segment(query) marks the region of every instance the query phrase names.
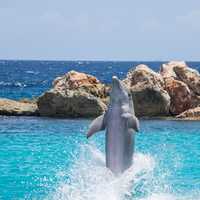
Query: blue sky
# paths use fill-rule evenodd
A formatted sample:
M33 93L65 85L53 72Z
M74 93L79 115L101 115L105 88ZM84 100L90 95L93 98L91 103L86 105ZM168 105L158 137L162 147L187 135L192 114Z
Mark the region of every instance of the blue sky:
M67 60L153 60L200 60L200 0L168 0L164 1L160 0L125 0L123 1L111 0L39 0L0 0L0 59L34 59Z

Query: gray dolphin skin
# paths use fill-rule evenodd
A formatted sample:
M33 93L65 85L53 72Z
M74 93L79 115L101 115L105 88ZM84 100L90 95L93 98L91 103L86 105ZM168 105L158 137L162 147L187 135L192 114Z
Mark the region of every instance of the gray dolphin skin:
M88 138L97 132L106 129L106 167L110 169L116 176L122 173L132 165L133 154L134 148L134 131L139 132L139 122L135 115L134 110L133 104L132 97L130 93L123 83L114 75L112 78L112 89L110 93L110 103L106 112L102 115L98 117L92 122L90 126L87 134L87 138Z

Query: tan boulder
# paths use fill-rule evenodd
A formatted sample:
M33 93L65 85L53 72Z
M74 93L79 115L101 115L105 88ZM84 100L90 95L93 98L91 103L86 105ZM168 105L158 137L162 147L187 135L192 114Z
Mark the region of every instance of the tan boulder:
M106 90L104 85L100 83L100 81L93 76L87 74L81 73L75 71L71 71L61 77L56 78L53 83L53 88L45 93L39 97L37 102L39 110L40 115L45 116L51 116L74 117L88 117L97 116L104 112L106 108L106 106L103 100L106 99Z
M68 84L70 89L74 89L78 88L83 85L87 86L91 86L96 85L100 83L98 79L95 77L87 74L74 71L69 72L66 76L66 81Z
M131 87L131 93L133 98L134 104L135 112L137 116L167 116L169 113L170 98L167 92L161 88L147 84L135 84L137 85Z
M183 82L176 80L172 78L166 78L165 81L165 90L167 91L171 98L170 110L171 114L175 115L179 114L184 111L192 107L191 93L190 90L187 85Z
M177 66L173 68L175 69L174 70L177 75L178 79L182 81L186 84L187 84L190 89L197 95L200 95L200 75L198 71L189 67L185 67Z
M74 71L70 71L63 76L56 78L53 82L53 89L56 90L60 91L65 92L68 90L82 90L87 92L97 97L102 98L106 98L106 88L104 84L100 83L100 81L95 77L91 75L86 74Z
M165 87L164 88L169 94L171 98L171 101L170 110L172 114L179 114L190 108L193 108L199 105L200 105L200 77L199 73L195 70L189 67L188 66L184 61L172 61L170 62L162 65L160 71L160 73L163 77L165 83Z
M167 92L163 89L164 81L161 75L155 72L145 65L140 65L133 69L132 69L128 72L127 77L124 81L124 82L130 89L133 98L135 110L137 116L157 116L168 115L169 113L170 98Z
M127 75L126 79L124 79L124 82L130 87L139 83L143 82L145 84L155 85L159 87L162 87L164 85L164 81L161 75L160 74L155 72L146 65L142 64L139 65L135 67L137 68L130 69Z
M177 77L176 72L175 74L174 68L178 66L178 67L185 68L187 67L187 64L183 61L170 61L172 62L165 63L161 65L160 70L160 74L161 74L163 78L167 78L172 77L176 79Z
M38 115L38 111L37 104L28 102L21 102L4 98L1 98L0 101L0 115L6 115L23 116L29 116Z

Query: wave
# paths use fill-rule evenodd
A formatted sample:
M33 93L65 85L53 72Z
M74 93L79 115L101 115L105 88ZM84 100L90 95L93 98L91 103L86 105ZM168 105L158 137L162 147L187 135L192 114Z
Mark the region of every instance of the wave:
M47 80L42 80L44 81L34 81L34 82L32 81L31 83L27 82L26 83L17 81L15 82L10 82L0 81L0 87L11 87L16 88L14 87L18 88L22 88L33 87L42 86L40 85L45 86L49 83L48 82Z
M34 71L28 70L29 71L24 71L29 74L33 74L36 75L40 73L38 71Z
M8 82L0 81L0 86L5 86L18 87L26 87L27 85L23 83L19 82L13 82L15 83L11 82Z

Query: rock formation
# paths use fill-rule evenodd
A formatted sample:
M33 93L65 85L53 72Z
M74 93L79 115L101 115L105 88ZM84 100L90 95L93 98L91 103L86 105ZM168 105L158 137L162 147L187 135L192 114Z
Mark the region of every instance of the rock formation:
M149 117L154 116L158 117L163 116L177 116L179 119L199 116L200 96L200 74L195 70L191 68L184 62L171 61L171 62L161 65L160 71L159 73L155 72L146 65L139 65L129 70L126 77L123 81L130 90L133 97L135 111L137 116L145 116ZM20 102L6 99L0 99L0 115L36 115L58 117L91 117L98 116L106 110L109 99L108 91L110 88L102 83L95 77L87 74L74 71L70 71L64 75L55 79L53 82L51 89L45 92L35 101L24 100Z
M160 70L160 74L161 74L163 78L175 78L176 80L177 76L175 72L174 69L174 68L178 66L178 67L182 67L183 68L187 67L187 64L183 61L170 61L172 62L165 63L161 65Z
M194 69L187 67L178 66L174 67L174 70L179 80L183 82L188 85L189 89L195 93L193 94L200 95L200 75L198 71Z
M200 103L200 99L199 95L200 89L200 77L199 73L195 70L187 66L188 65L184 62L176 61L172 61L170 62L162 65L160 71L160 73L163 77L165 84L164 88L169 94L171 98L170 111L172 115L176 115L181 113L188 109L193 108L199 105Z
M176 115L179 114L184 111L190 108L191 106L191 93L188 87L185 83L178 80L176 80L172 78L168 78L166 79L165 80L165 89L168 93L171 98L170 108L170 112L172 115Z
M38 115L38 111L37 104L33 103L26 103L17 101L4 98L1 98L0 101L0 115L5 115L22 116L20 115L29 116Z
M93 76L78 72L74 71L71 71L61 77L56 78L53 83L53 88L46 92L38 98L38 102L37 102L40 115L42 116L77 117L89 117L96 116L104 112L107 106L104 104L102 99L106 98L106 90L104 85L102 84Z
M170 98L167 92L163 89L164 81L161 75L155 72L145 65L140 65L133 69L132 69L128 72L127 77L124 81L124 82L130 89L133 97L135 110L137 116L158 116L167 115L169 114Z

